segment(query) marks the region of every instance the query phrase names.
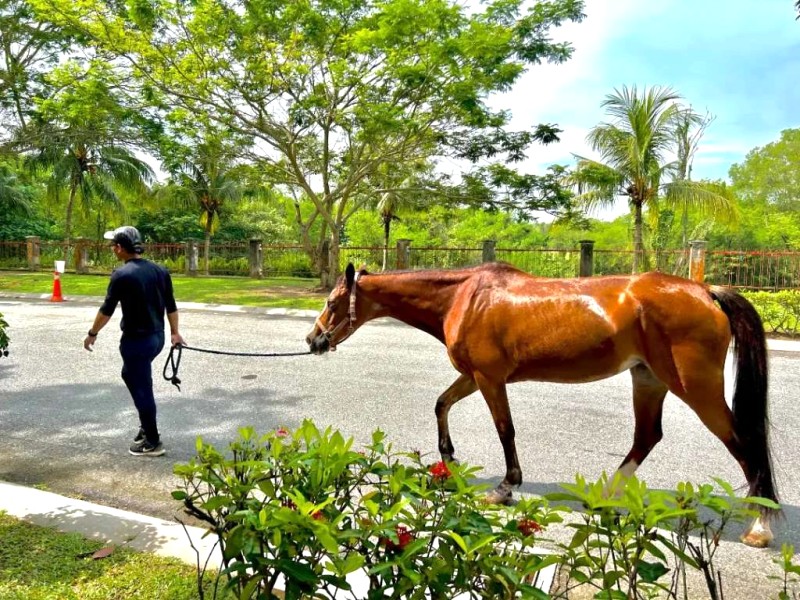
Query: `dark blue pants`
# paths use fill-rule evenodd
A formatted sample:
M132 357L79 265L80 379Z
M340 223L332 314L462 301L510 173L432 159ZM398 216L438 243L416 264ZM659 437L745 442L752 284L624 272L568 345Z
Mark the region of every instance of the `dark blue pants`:
M157 426L156 407L153 391L152 371L151 364L164 347L165 339L163 331L144 337L129 337L123 336L120 342L120 353L123 360L122 377L131 395L139 415L140 423L148 440L155 445L160 438Z

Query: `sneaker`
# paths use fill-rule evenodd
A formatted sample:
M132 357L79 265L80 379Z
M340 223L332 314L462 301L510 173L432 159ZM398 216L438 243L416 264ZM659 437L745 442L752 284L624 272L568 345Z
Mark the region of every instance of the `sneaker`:
M166 453L162 442L158 442L157 444L153 444L146 439L140 444L133 444L129 449L129 454L136 456L160 456Z
M137 434L133 440L133 444L136 445L140 445L144 443L146 439L145 433L143 428L140 427Z

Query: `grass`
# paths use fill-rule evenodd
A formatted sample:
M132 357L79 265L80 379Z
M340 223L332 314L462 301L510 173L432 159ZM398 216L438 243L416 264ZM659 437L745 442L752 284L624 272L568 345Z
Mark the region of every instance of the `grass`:
M118 547L106 558L95 560L90 555L105 546L103 542L88 540L77 534L60 532L20 521L0 511L0 600L120 600L132 598L149 598L163 600L198 599L195 568L178 561L141 553Z
M314 280L295 278L272 278L260 280L240 277L192 277L176 274L172 276L176 301L218 304L229 304L319 310L322 305L326 294L315 289L318 282ZM53 277L51 273L36 273L0 271L0 291L47 294L52 293ZM71 296L104 296L108 283L108 275L81 275L66 273L61 276L62 293L66 299Z

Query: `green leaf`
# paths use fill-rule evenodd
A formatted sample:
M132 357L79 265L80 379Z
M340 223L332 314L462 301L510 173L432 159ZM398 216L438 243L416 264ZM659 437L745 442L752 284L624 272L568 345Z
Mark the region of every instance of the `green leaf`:
M276 564L279 570L288 576L306 584L312 584L318 581L319 578L312 568L305 564L285 559L279 559Z
M637 570L642 580L648 583L654 583L662 576L669 572L669 570L666 566L659 562L647 562L643 560L637 561Z

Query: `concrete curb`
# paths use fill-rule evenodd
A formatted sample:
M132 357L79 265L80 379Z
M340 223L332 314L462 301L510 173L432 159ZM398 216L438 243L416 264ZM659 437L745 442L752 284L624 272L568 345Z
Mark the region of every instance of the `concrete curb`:
M210 555L209 567L218 568L221 564L221 556L212 536L204 537L205 529L173 523L156 518L66 497L49 492L5 482L0 482L0 509L21 520L61 531L78 533L89 539L98 540L110 545L124 547L165 557L173 557L193 566L197 564L198 556L203 563Z

